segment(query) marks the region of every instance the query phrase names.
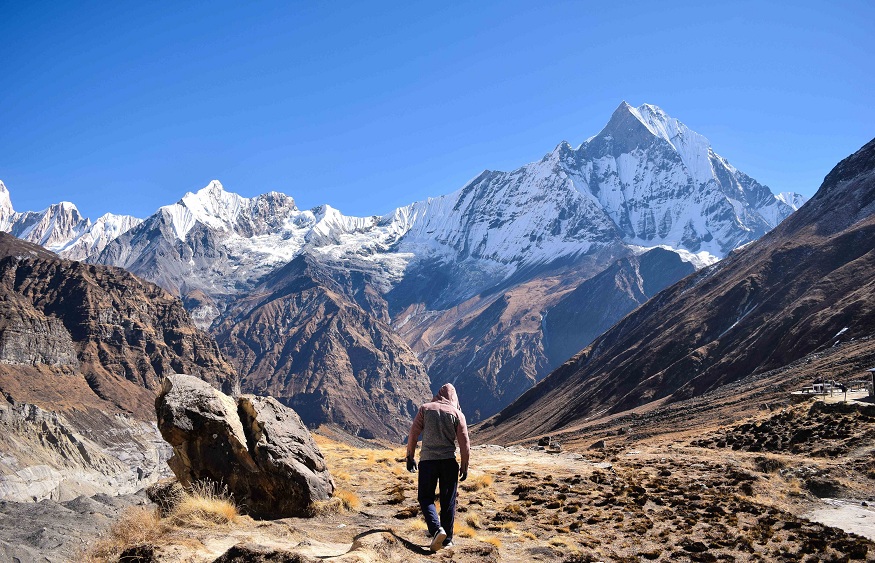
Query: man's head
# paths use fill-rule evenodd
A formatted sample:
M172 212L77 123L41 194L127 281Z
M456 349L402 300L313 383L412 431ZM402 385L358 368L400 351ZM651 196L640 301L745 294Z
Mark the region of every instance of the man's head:
M433 402L445 402L460 410L460 406L457 394L454 386L450 383L445 383L438 392L432 399Z

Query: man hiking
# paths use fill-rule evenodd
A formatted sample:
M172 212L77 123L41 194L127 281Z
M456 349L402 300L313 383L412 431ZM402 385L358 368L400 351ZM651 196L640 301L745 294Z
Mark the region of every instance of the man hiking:
M451 383L443 385L431 401L422 405L412 423L407 444L407 470L413 473L419 469L418 482L418 500L432 540L430 547L433 552L453 545L453 532L458 480L464 481L467 477L470 452L470 446L466 420L461 410L455 389ZM417 441L421 432L422 444L418 467L414 457ZM435 506L435 487L439 487L440 511L439 518ZM456 440L460 444L461 466L455 459Z

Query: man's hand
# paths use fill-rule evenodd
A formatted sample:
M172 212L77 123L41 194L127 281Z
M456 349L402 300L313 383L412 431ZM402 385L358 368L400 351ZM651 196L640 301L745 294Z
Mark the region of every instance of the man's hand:
M417 464L414 458L412 457L408 457L406 458L407 464L407 470L412 473L416 472L418 468Z
M459 481L464 481L467 479L468 473L468 467L464 467L459 469Z

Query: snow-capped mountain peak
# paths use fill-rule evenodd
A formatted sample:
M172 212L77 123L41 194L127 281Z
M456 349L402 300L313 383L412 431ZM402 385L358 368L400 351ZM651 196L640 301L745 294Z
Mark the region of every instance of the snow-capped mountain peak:
M788 192L782 192L774 196L779 200L791 207L795 210L797 210L807 201L805 197L800 194L793 192L786 191Z
M205 187L194 193L189 192L181 199L180 204L187 208L192 214L194 219L214 228L223 229L234 223L242 210L247 206L249 200L235 193L225 191L221 183L217 180L213 180Z
M10 194L4 183L0 180L0 230L7 231L11 228L12 223L14 220L15 212L11 202Z
M192 228L199 223L208 228L223 232L236 233L248 237L257 234L267 234L291 227L286 224L290 219L294 224L300 214L292 198L284 194L273 191L251 198L247 198L236 193L227 191L218 180L213 180L206 186L196 192L187 192L177 203L159 208L158 213L164 215L179 241L184 241Z
M677 153L693 180L698 183L704 183L712 179L714 174L710 161L713 154L709 140L702 135L690 129L680 121L671 117L660 108L650 104L644 104L636 108L624 101L618 107L601 133L590 140L609 137L619 150L615 152L615 156L650 146L657 139L664 141Z

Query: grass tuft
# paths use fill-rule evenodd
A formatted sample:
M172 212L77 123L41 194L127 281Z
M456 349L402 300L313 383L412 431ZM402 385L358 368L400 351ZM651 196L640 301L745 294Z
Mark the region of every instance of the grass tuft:
M359 497L353 492L342 489L336 489L333 497L325 501L316 501L311 504L309 508L309 512L311 516L324 516L347 512L355 511L361 504Z
M489 544L495 547L495 548L500 549L502 545L501 540L496 537L489 537L483 539L484 542Z
M225 488L220 490L212 483L201 482L192 484L191 489L185 492L168 516L168 521L175 526L184 527L203 528L233 523L237 520L239 513L235 504Z
M88 548L81 558L82 563L101 563L113 561L117 561L121 553L131 546L152 544L166 532L166 526L162 523L158 510L154 508L142 507L133 507L126 510L119 519L107 532Z
M466 517L466 524L475 529L482 529L483 523L481 517L476 513L472 513Z
M483 489L489 488L493 485L494 481L493 477L488 474L483 474L475 477L472 476L469 480L460 484L463 490L471 492L479 491Z

